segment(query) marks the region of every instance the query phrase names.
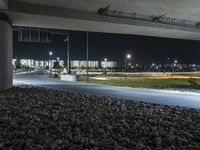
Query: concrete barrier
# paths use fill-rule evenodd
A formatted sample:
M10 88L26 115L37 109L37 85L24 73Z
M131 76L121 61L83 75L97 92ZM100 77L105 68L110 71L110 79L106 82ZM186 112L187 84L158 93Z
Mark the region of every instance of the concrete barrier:
M61 80L66 81L77 81L77 76L75 75L68 74L65 74L61 75Z

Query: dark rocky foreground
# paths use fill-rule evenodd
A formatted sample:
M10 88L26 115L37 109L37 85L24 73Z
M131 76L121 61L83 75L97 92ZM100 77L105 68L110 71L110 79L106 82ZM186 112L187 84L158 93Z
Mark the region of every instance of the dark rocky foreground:
M69 149L73 150L86 149L91 149L95 150L102 149L111 149L122 150L126 149L147 150L173 150L177 149L184 150L200 150L200 110L166 106L134 101L120 100L108 97L91 96L83 95L76 93L67 92L24 86L19 86L6 91L0 91L0 149L6 150L19 149L35 150L52 149Z

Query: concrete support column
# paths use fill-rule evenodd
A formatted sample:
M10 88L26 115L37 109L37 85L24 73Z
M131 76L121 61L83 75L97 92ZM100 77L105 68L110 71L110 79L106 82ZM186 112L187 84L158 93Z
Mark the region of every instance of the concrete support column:
M13 35L12 27L6 14L0 12L0 90L3 90L11 88L13 84L13 68L12 64L13 50L13 40L12 33Z

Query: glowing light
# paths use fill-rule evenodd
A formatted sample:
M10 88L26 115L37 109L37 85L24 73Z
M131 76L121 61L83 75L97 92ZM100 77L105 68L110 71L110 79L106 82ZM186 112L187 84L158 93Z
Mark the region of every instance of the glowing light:
M50 51L49 54L51 57L53 53Z
M129 59L132 57L130 56L132 55L128 54L125 56Z
M174 63L177 64L178 62L178 60L174 60Z

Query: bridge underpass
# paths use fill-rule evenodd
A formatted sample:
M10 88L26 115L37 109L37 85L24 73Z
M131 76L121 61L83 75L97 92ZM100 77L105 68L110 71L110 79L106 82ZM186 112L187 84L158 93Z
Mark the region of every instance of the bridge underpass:
M81 1L83 0L62 0L58 1L48 0L0 0L0 10L1 14L0 21L0 75L0 89L6 89L12 86L12 26L22 26L46 28L71 30L75 30L97 32L117 33L122 34L133 34L150 36L174 38L181 39L198 40L200 39L199 24L200 19L199 14L199 8L200 2L196 0L192 0L189 4L187 0L178 0L175 2L171 0L163 2L159 0L140 1L134 0L135 1L129 0L104 0L100 1L96 0L91 1L89 0ZM102 13L99 13L100 8L104 10Z

